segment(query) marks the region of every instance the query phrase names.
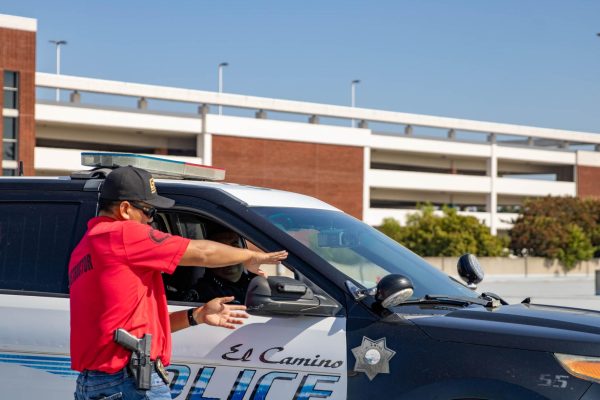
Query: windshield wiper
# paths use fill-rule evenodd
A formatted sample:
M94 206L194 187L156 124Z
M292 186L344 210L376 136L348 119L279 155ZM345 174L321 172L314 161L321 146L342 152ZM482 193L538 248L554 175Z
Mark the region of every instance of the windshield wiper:
M502 303L501 299L492 297L484 293L479 298L453 297L445 295L431 295L429 294L420 299L404 302L398 305L432 304L442 304L455 305L465 307L473 304L477 304L489 308L494 308L499 307Z
M497 300L500 304L501 305L508 305L509 303L507 302L502 298L498 295L494 293L490 292L482 292L482 293L479 297L480 299L484 299Z

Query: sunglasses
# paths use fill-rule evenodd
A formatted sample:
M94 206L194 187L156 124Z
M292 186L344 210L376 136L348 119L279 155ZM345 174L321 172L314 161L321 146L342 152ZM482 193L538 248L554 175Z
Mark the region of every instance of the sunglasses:
M148 206L133 202L129 202L133 207L142 211L148 218L153 219L157 213L157 209L153 207Z

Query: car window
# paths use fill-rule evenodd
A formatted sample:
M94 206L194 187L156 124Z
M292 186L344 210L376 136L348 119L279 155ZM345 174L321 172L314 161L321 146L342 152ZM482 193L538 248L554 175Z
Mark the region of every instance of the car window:
M67 272L74 232L80 204L76 203L10 202L0 202L0 289L68 294Z
M197 215L189 213L170 213L165 216L170 222L172 232L176 232L180 236L196 240L206 238L206 227L210 222L206 219Z
M243 268L234 266L216 271L212 268L179 266L172 275L164 274L163 279L168 300L173 301L200 303L208 301L215 297L227 295L234 295L237 303L243 303L247 285L254 276ZM254 244L223 225L205 217L187 212L166 211L158 213L153 224L154 228L194 240L201 239L212 240L232 246L260 251ZM260 267L269 275L280 275L293 276L293 272L283 264L277 265L265 265Z
M328 210L296 208L252 207L253 211L306 247L348 277L368 288L376 285L380 279L391 273L404 275L410 279L415 286L414 298L421 297L427 294L441 294L459 296L477 296L474 292L449 277L429 264L420 257L375 229L352 217L341 212Z

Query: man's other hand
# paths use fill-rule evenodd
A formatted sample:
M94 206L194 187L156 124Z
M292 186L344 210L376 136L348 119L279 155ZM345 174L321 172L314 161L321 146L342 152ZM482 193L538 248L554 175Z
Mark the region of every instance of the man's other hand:
M244 324L243 320L248 318L250 316L245 312L246 308L244 305L231 305L225 304L232 301L236 298L233 296L215 298L208 302L198 310L198 315L196 319L201 323L205 323L212 326L223 327L229 329L235 329L237 325Z

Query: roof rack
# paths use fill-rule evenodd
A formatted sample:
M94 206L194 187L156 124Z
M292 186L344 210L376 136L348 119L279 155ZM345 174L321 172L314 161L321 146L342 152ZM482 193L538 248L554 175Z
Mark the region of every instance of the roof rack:
M144 169L151 173L156 178L182 179L197 180L222 181L225 177L225 170L218 168L197 164L149 156L130 153L81 152L81 165L95 168L90 171L79 171L71 174L71 178L83 179L103 178L113 169L124 166L131 166Z

